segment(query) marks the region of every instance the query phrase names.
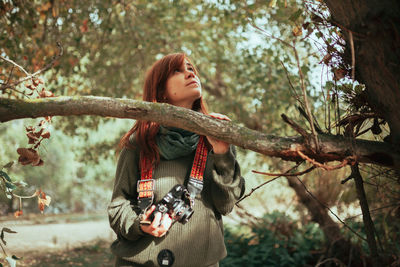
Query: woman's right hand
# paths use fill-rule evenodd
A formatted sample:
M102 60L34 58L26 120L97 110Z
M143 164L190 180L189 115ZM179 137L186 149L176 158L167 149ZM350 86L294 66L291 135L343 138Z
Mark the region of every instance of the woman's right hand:
M152 235L156 237L163 237L172 225L172 219L169 215L168 213L162 215L162 213L158 212L154 213L154 218L152 222L149 219L150 215L152 214L155 209L155 205L152 205L150 209L147 210L143 216L142 221L139 227L140 227L142 231L148 234Z

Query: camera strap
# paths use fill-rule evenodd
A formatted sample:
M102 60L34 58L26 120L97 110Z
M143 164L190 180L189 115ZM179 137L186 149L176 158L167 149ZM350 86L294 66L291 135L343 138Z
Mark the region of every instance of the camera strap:
M204 136L200 136L192 166L187 186L189 193L190 205L193 206L196 195L200 194L203 188L203 177L207 159L208 150L204 140L205 138ZM144 212L148 209L153 202L154 196L154 190L153 167L151 161L146 157L141 154L140 161L141 175L141 179L137 182L138 201L138 205L140 209Z

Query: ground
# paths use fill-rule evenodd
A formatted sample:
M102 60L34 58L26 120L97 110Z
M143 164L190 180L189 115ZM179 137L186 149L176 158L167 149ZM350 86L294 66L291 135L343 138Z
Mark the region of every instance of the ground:
M4 238L8 244L4 247L6 252L9 256L14 255L22 259L17 261L17 266L55 266L113 266L113 257L109 249L111 242L115 239L115 235L111 229L105 215L76 215L42 216L38 215L21 217L17 219L9 218L1 218L1 225L18 233L6 233ZM4 266L8 266L5 260L1 260Z

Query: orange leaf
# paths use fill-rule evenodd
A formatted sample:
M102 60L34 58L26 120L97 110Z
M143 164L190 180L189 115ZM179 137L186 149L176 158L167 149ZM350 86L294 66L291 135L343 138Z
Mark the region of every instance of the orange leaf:
M38 193L38 204L39 210L43 213L45 206L49 206L51 201L51 197L50 196L46 196L46 194L40 190Z
M21 210L19 210L15 212L14 215L17 219L18 217L23 215L23 211Z
M334 78L335 80L339 80L345 77L345 76L347 72L346 70L342 69L335 69L334 72Z
M44 132L41 136L44 138L48 139L50 136L50 132L46 131L47 132Z
M28 149L24 148L19 148L18 147L17 152L20 156L18 160L22 165L32 164L34 166L38 166L43 165L43 162L37 152L37 151L31 148Z
M292 32L294 36L301 36L302 34L302 28L299 26L295 26L297 27L293 28Z

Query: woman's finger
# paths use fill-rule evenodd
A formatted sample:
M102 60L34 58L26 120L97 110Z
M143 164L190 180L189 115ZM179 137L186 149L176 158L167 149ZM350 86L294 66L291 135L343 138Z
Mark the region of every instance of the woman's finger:
M166 232L169 229L172 223L172 220L170 216L168 215L170 214L165 214L162 219L160 225L160 227L164 229Z
M154 218L150 226L154 229L158 228L159 227L162 216L162 215L160 212L156 212L154 216Z
M216 113L210 113L209 115L214 118L220 119L223 120L231 121L231 119L227 116L222 114Z
M149 217L155 209L155 205L152 205L144 214L142 218L143 221L147 221Z

